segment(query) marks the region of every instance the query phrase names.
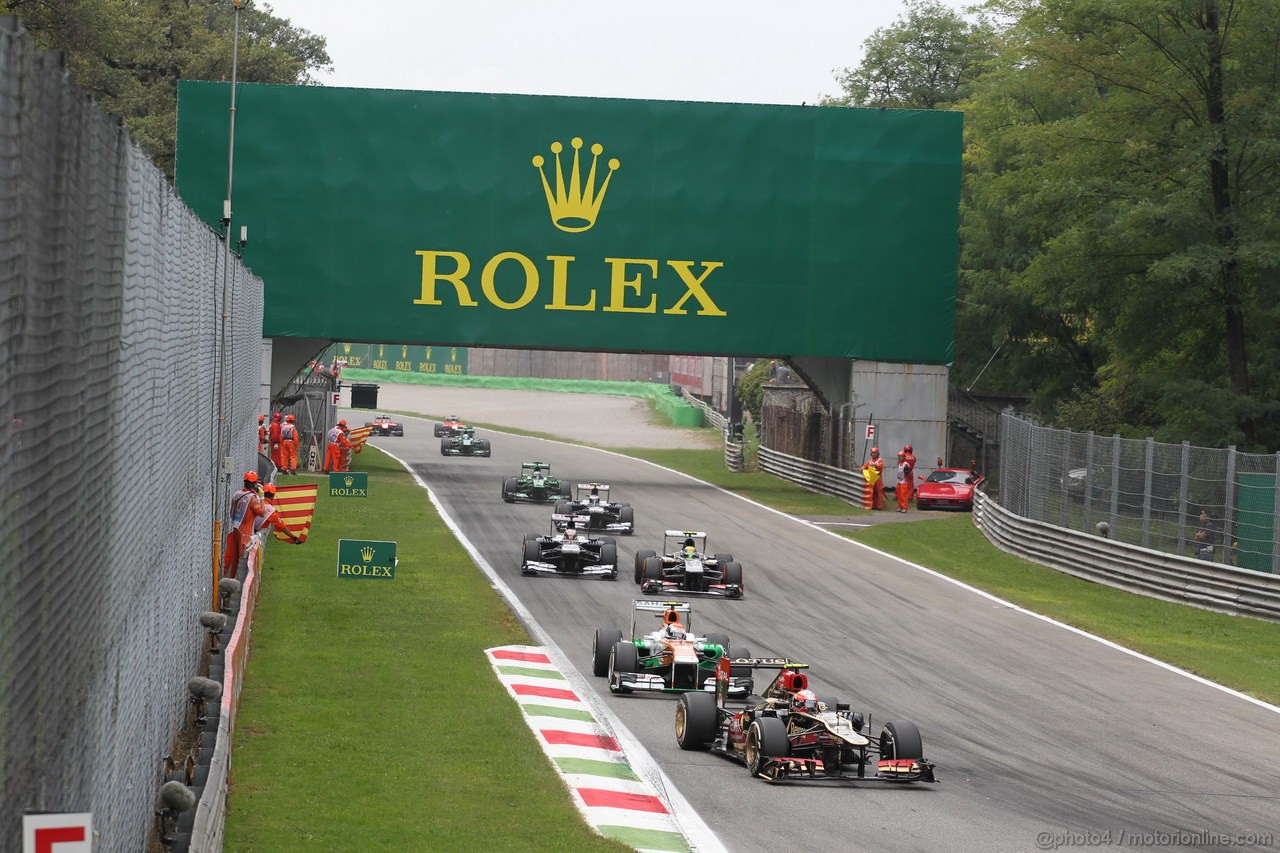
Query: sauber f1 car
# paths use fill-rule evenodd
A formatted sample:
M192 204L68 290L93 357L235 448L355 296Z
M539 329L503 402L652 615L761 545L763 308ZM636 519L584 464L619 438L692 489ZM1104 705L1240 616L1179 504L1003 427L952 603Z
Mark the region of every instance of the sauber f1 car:
M675 731L678 744L684 750L715 750L745 763L753 776L772 781L800 779L895 782L935 782L933 765L923 758L922 740L918 728L910 721L898 720L885 723L877 740L871 740L864 731L870 726L862 713L850 711L847 704L819 699L809 687L805 665L785 659L726 659L716 666L716 692L683 695L676 710ZM779 669L779 673L761 696L752 696L736 707L727 704L733 669Z
M720 596L730 598L742 598L744 590L741 565L728 553L709 554L705 553L707 534L703 532L667 530L664 536L663 555L658 555L654 550L637 550L634 562L634 579L641 587L642 592L649 595L671 592Z
M364 424L371 427L371 435L404 437L404 429L403 424L384 414L375 415L374 421Z
M488 457L492 454L489 440L476 437L472 427L463 427L454 433L441 438L441 456L469 456Z
M434 437L442 437L452 435L465 427L464 423L458 419L456 415L449 415L442 423L434 424Z
M502 485L502 499L509 504L517 501L526 502L544 503L571 498L570 486L551 475L549 463L532 461L522 463L521 474L517 477L506 478Z
M618 573L616 544L612 540L587 536L580 533L577 525L585 523L587 517L553 515L552 530L549 536L525 535L520 572L525 575L547 574L593 576L616 580ZM556 532L561 523L566 525L562 532Z
M597 676L607 676L611 692L625 694L634 691L654 691L677 692L714 690L716 668L721 657L729 653L730 641L725 634L695 635L689 631L691 608L687 602L635 600L630 641L624 638L621 630L614 628L598 628L593 639L593 673ZM726 690L730 696L747 697L753 688L752 670L732 668L727 674ZM639 636L637 620L644 613L651 613L662 622L660 629ZM747 648L737 648L736 655L751 657Z
M586 515L588 519L587 530L632 535L634 531L634 511L630 504L609 502L609 494L610 486L599 483L578 483L574 499L557 501L555 508L557 514L569 516Z

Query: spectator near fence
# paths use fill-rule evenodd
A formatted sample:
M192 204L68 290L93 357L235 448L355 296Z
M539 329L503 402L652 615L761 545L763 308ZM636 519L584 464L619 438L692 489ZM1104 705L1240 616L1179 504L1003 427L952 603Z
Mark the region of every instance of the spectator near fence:
M1196 557L1203 560L1212 561L1214 557L1214 549L1218 540L1218 531L1216 522L1212 519L1205 508L1199 515L1199 527L1194 538L1195 542L1194 547Z

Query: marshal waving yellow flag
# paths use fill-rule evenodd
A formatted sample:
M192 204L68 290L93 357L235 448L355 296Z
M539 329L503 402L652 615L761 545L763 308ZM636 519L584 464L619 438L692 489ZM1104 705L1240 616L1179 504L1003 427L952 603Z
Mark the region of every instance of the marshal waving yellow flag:
M292 533L305 542L312 522L318 491L318 484L278 485L274 502L277 513ZM275 537L282 541L291 541L290 537L278 531L274 531Z
M348 440L354 447L357 450L361 449L367 441L371 434L372 430L372 426L364 426L351 430L348 435Z

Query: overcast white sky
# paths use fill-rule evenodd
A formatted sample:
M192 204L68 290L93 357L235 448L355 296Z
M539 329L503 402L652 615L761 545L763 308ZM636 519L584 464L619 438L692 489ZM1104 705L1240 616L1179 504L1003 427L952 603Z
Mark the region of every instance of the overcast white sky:
M463 0L258 0L256 4L327 40L334 72L318 76L324 85L381 88L787 104L814 103L824 94L839 93L834 71L860 62L863 41L878 28L892 24L904 10L899 0ZM950 7L963 8L962 0L944 0Z

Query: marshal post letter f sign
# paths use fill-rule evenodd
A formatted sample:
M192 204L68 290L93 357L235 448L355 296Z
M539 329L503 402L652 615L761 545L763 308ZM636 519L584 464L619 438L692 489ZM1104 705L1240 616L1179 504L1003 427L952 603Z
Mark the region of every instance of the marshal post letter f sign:
M236 219L254 230L243 259L265 282L264 335L416 344L711 354L770 353L940 364L951 361L956 289L962 117L961 112L779 106L244 84L236 89ZM183 200L216 229L226 192L227 84L184 80L179 86L176 183ZM869 305L910 304L912 333L904 335L896 324L859 321Z

